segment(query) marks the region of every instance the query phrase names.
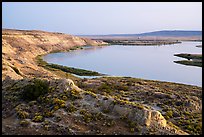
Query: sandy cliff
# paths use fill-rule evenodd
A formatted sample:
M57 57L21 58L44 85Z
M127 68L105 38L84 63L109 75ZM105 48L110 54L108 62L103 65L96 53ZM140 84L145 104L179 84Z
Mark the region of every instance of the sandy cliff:
M3 65L2 67L3 79L7 76L11 77L14 79L20 79L24 77L37 76L42 76L46 77L49 76L53 76L53 74L49 73L49 72L42 68L38 67L34 61L34 59L37 55L44 54L48 53L52 51L65 51L70 48L75 46L92 45L98 45L105 44L104 42L98 41L94 41L89 39L76 37L71 35L60 33L55 33L40 31L31 31L15 30L3 29L2 32L2 59Z

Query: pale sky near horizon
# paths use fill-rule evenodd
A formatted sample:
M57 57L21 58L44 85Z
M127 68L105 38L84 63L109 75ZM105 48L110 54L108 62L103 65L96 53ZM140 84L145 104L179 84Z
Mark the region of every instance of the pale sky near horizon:
M53 32L59 32L76 35L84 35L107 34L135 34L139 33L163 30L202 30L202 2L2 2L2 28L14 29L37 30L41 30Z

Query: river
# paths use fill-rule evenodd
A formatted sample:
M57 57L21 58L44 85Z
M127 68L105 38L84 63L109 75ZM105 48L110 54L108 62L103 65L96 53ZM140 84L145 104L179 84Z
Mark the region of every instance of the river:
M196 45L202 45L202 42L196 42L184 41L181 43L171 45L151 46L129 46L115 45L99 47L87 47L83 49L76 50L69 52L54 53L44 56L43 59L49 63L52 63L72 67L95 71L113 76L125 76L145 79L165 81L185 84L194 85L202 87L202 68L194 66L188 66L180 64L175 63L172 61L182 60L186 59L174 56L174 54L183 53L191 53L193 54L202 53L202 48L196 47Z

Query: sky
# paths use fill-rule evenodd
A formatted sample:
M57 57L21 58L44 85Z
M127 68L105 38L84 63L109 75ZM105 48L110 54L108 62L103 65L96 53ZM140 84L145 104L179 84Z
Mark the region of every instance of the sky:
M117 34L134 34L154 31L167 30L202 30L202 2L126 2L59 2L2 2L2 28L12 29L33 30L42 30L52 32L60 32L75 35L94 35Z

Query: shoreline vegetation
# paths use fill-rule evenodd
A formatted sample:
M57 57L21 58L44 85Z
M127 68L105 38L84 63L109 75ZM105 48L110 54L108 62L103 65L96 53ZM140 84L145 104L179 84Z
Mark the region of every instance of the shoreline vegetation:
M36 57L36 61L38 65L45 68L49 70L55 71L56 70L60 70L67 73L72 73L76 75L83 76L105 76L105 74L102 74L98 72L82 69L78 68L70 67L65 66L56 64L48 63L41 58L46 54L43 55L39 55ZM77 50L78 49L83 49L83 47L77 47L79 46L71 48L68 50L67 51ZM54 53L63 52L59 50L57 51L52 51L49 53Z
M202 54L192 54L183 53L179 54L174 54L174 56L185 58L188 60L173 61L176 63L179 63L180 64L193 66L202 67Z
M103 39L103 41L108 43L112 45L135 45L140 46L138 45L145 46L152 46L165 45L174 44L181 43L181 42L177 40L177 41L160 40L117 40L107 39Z

